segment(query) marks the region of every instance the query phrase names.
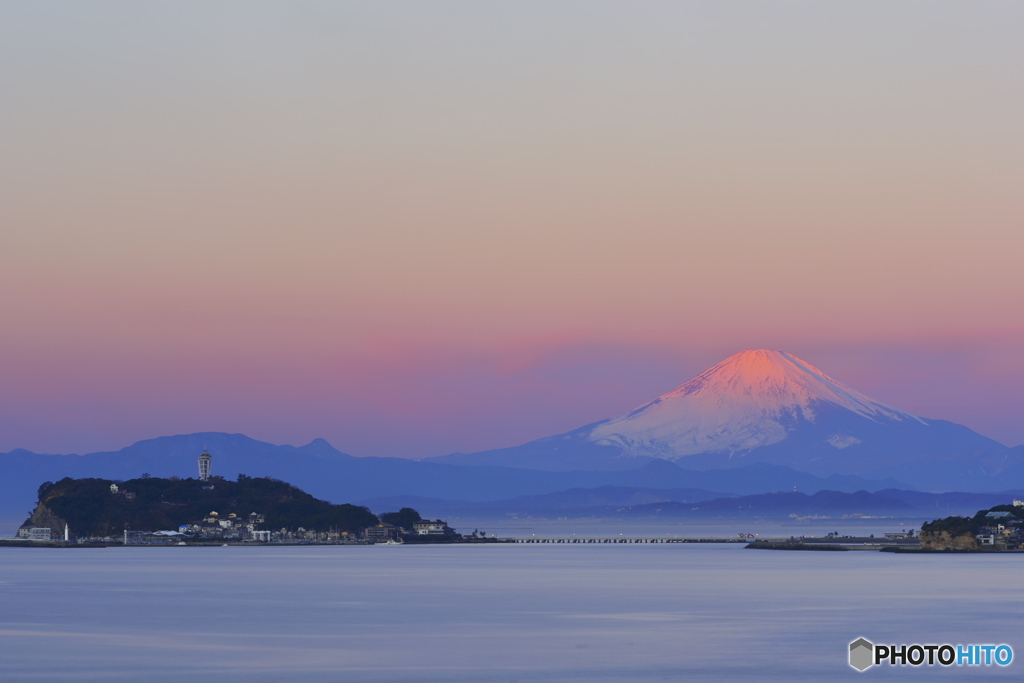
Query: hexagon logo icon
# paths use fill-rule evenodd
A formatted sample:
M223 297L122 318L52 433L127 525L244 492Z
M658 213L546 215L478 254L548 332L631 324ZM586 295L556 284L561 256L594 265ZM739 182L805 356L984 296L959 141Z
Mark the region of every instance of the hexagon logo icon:
M873 651L874 647L872 643L863 638L860 638L850 643L849 660L849 665L859 671L863 671L873 665Z

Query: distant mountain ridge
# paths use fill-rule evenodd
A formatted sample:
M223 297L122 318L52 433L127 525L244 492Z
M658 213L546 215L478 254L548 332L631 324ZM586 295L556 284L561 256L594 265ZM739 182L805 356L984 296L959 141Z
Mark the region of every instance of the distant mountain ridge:
M340 503L390 496L420 496L438 499L482 502L553 493L569 489L614 486L697 488L740 494L798 486L803 490L900 487L899 480L869 480L858 477L818 477L783 467L761 465L727 471L696 472L684 470L666 461L632 461L638 466L630 470L542 472L519 468L459 465L392 458L361 458L342 453L320 438L304 446L274 445L239 434L209 432L146 439L120 450L81 455L36 454L21 449L0 455L0 513L22 517L33 503L40 483L67 478L133 479L147 473L155 477L197 477L197 456L205 449L213 455L213 474L233 478L240 473L255 477L268 476L286 480L322 499Z
M869 515L873 517L896 515L927 519L950 514L973 515L978 510L1006 503L1021 495L1019 491L995 493L947 493L939 494L893 489L846 492L820 490L810 495L800 492L779 492L727 496L700 489L667 489L607 486L590 489L572 489L556 493L488 502L451 501L411 496L398 496L357 502L373 509L396 509L403 507L434 510L439 515L459 517L513 516L525 520L531 518L690 518L779 519L808 515L859 517Z
M620 511L623 516L643 516L750 517L778 518L793 515L819 515L882 514L887 513L908 514L915 509L909 503L884 493L819 491L812 495L796 492L775 492L732 498L722 498L695 503L653 503L631 506Z
M907 491L907 484L895 479L875 480L849 475L820 477L779 465L756 463L727 469L687 470L665 460L637 459L641 466L628 470L550 472L491 466L471 466L382 458L359 458L344 454L320 439L300 447L271 445L239 434L201 433L146 440L120 450L86 455L37 455L21 449L0 456L0 518L15 526L31 510L39 485L69 477L98 477L124 481L148 473L155 477L196 477L196 459L205 447L214 455L213 474L233 478L238 472L257 477L269 476L294 483L319 498L337 503L370 504L376 511L412 506L429 516L443 514L551 514L555 516L605 514L627 507L664 502L689 505L704 500L797 490L811 494L824 490L852 493L862 490L881 492L919 507L960 513L979 502L1005 502L1011 489L1024 490L1024 447L1016 455L995 457L990 467L998 466L1015 477L992 477L982 472L968 482L986 487L972 489L1009 492L1002 494L930 494Z

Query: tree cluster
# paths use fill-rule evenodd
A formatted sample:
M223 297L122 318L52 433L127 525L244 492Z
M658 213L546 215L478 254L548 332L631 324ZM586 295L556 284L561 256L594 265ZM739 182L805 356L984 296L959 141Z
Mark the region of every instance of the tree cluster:
M263 528L276 530L281 528L323 531L333 530L355 532L377 523L377 519L367 508L348 504L335 505L317 498L285 482L275 479L240 476L237 483L215 476L208 483L192 479L145 477L121 482L95 478L63 479L55 483L47 482L38 488L39 502L67 522L77 536L107 536L119 534L122 529L148 531L175 529L182 524L195 523L215 511L223 518L232 513L244 518L254 511L265 516ZM119 490L114 494L110 488L115 482Z
M380 520L385 523L407 531L412 531L415 523L422 520L421 515L414 509L405 507L396 512L389 512L379 515Z

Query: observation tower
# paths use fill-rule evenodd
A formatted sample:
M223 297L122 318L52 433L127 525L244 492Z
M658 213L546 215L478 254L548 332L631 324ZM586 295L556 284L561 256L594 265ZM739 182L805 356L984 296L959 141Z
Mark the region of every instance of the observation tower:
M209 480L212 461L212 457L205 448L201 455L198 456L199 480L205 482Z

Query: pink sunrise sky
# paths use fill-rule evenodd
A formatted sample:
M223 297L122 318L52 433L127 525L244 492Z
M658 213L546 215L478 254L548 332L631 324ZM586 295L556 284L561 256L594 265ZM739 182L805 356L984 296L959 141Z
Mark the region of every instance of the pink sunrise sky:
M1011 446L1024 443L1024 266L1024 135L1024 6L1011 2L713 3L615 2L481 3L102 2L9 4L0 23L0 67L4 89L0 254L0 451L80 452L119 448L142 438L198 431L240 432L275 443L304 443L321 436L350 454L419 457L516 445L627 411L746 347L790 350L871 397L923 416L957 421Z

